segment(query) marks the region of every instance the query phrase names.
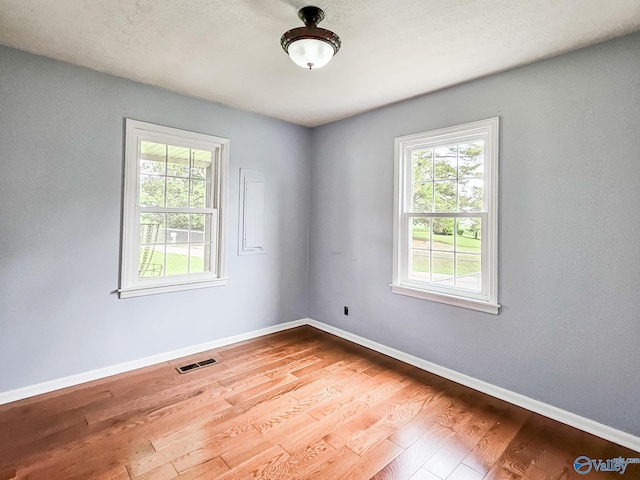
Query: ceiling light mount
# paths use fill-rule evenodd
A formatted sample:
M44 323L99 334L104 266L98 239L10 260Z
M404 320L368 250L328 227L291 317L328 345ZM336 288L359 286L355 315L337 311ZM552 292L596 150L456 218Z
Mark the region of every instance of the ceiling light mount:
M298 15L306 26L292 29L284 33L281 38L281 45L284 50L296 64L304 68L315 69L325 66L339 50L341 46L340 38L335 33L317 26L325 17L323 10L314 6L308 6L299 10Z
M298 13L298 17L304 22L305 26L316 25L322 21L325 17L324 11L318 7L312 6L307 6L300 9Z

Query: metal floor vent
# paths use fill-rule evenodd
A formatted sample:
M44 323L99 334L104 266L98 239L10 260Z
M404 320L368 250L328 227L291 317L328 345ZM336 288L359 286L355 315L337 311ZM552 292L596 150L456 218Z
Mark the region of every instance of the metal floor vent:
M178 372L182 374L203 367L216 363L216 359L210 358L199 362L186 365L182 366L176 368Z

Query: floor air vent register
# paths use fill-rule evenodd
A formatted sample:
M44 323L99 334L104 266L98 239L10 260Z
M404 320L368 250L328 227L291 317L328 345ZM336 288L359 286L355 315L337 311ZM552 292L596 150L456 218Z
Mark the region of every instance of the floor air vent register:
M179 373L182 374L195 370L199 368L211 365L217 362L214 358L210 358L205 360L198 362L182 366L176 368Z

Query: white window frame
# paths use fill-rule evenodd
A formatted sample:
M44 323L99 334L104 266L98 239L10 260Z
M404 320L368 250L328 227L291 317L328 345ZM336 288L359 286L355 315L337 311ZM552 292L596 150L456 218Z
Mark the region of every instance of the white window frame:
M229 139L134 120L126 118L125 151L121 278L119 292L119 298L125 298L224 285L227 281L226 274L226 211L228 188ZM212 241L211 254L211 271L159 277L139 278L139 269L140 215L144 210L139 201L140 147L142 140L196 149L211 151L213 155L211 201L213 208L209 208L207 213L214 213L210 232ZM171 208L163 208L167 213L171 213Z
M500 306L498 302L498 173L499 151L499 117L395 138L394 187L394 207L393 230L394 231L392 292L400 294L494 314L498 314ZM412 166L411 152L415 149L449 145L475 140L484 140L484 170L483 211L476 213L482 220L481 269L481 292L473 292L460 288L439 286L426 282L420 282L409 278L409 257L411 249L411 236L408 229L411 219L417 217L435 217L439 214L417 214L412 212L411 206L412 184L411 186ZM456 213L446 213L439 216L455 217ZM468 213L458 213L458 215L468 217Z

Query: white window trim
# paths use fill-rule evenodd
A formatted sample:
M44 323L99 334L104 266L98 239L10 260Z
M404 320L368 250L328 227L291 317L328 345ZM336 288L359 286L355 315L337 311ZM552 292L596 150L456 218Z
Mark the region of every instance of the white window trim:
M393 275L391 287L393 293L414 297L498 315L500 306L498 302L498 206L499 118L494 117L489 119L395 138L394 146L395 156L394 160ZM485 138L484 189L484 209L481 215L486 223L483 229L482 253L482 278L483 292L466 292L462 289L448 288L439 289L435 286L409 280L407 271L410 240L406 225L411 215L409 205L411 189L411 158L408 152L413 148L440 145L450 142L464 141L468 137L472 139Z
M164 293L224 285L227 283L226 272L226 220L228 189L229 139L128 119L126 119L125 154L125 169L123 205L122 255L120 287L118 291L120 298L130 298L144 295ZM139 232L139 221L141 208L139 204L139 176L138 147L140 139L165 143L170 142L179 145L218 151L216 166L217 170L214 177L216 227L213 249L215 253L215 263L211 272L142 279L138 278Z

